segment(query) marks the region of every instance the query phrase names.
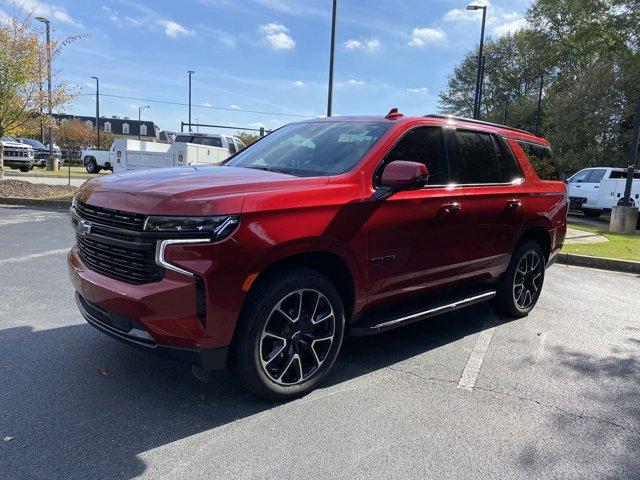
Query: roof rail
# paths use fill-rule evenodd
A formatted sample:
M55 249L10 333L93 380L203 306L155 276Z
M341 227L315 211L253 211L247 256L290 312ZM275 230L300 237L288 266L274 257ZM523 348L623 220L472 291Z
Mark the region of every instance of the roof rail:
M458 117L450 115L434 114L428 114L423 117L432 118L449 119L463 121L476 124L489 126L496 127L516 132L523 133L529 135L538 136L530 132L520 129L515 128L500 124L473 119L466 118L462 117Z

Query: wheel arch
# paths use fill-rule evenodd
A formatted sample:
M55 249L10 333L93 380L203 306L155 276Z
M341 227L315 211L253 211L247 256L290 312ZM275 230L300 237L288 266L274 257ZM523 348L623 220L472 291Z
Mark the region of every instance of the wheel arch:
M532 240L539 244L541 247L545 256L545 258L548 262L551 252L551 234L548 228L541 226L534 226L525 230L519 238L518 243L519 244L527 240Z

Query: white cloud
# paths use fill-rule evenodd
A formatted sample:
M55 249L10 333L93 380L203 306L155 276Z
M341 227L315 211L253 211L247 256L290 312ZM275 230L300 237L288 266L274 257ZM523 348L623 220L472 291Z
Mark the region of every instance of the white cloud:
M209 102L205 102L200 106L207 107L212 107L212 104Z
M230 106L229 104L229 108L234 110L238 110L242 108L241 107L235 104L231 104Z
M293 82L293 85L297 87L299 87L299 88L304 86L304 82L299 80L297 80Z
M357 86L364 85L365 83L364 81L351 78L353 79L350 79L346 82L348 85L352 85Z
M68 24L77 27L83 27L82 23L69 14L64 7L34 0L5 0L5 3L21 9L32 14L34 17L41 16L46 18L53 22L58 22Z
M265 35L264 40L274 49L292 50L295 46L295 41L289 34L289 29L283 25L278 23L269 23L260 26L260 31Z
M371 52L379 49L381 45L380 41L374 38L362 40L352 39L348 40L343 44L346 49L351 50L365 50Z
M264 123L260 122L253 122L255 123L250 123L249 122L248 127L253 128L265 128L266 126Z
M193 31L186 28L180 24L172 20L158 20L157 23L163 27L166 35L171 38L176 38L180 36L190 36L195 35Z
M127 22L133 26L138 26L142 25L143 22L137 19L127 16L124 17L124 18Z
M440 42L446 39L446 33L442 29L438 28L432 28L426 27L422 28L416 27L412 29L411 39L408 43L409 46L417 47L420 48L426 46L427 44Z
M406 91L410 93L428 93L429 91L430 90L426 87L419 87L415 88L407 88Z
M518 19L494 26L491 31L494 35L499 37L507 34L511 34L516 32L526 27L527 21L523 18L518 18Z

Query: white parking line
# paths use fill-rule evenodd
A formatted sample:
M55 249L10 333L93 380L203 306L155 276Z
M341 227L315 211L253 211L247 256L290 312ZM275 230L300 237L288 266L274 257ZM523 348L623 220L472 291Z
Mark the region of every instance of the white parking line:
M484 322L483 329L479 334L472 352L464 369L458 384L456 388L472 391L475 386L477 378L481 369L483 361L488 350L498 319L496 314L492 313L490 317Z
M29 260L46 256L60 254L69 252L69 247L64 249L52 250L38 253L5 259L0 259L0 266L10 263L15 263Z
M46 212L36 212L32 213L22 214L3 218L0 218L0 226L4 226L17 224L24 223L28 223L44 221L61 218L65 217L65 214Z

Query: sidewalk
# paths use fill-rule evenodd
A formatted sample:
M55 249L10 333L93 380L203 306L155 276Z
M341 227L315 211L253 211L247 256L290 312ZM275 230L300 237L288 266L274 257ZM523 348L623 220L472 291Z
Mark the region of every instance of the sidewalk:
M67 177L50 177L40 176L18 175L5 175L5 178L9 179L13 179L17 180L24 181L36 184L57 185L68 185L69 181ZM84 183L88 178L79 179L71 177L71 186L75 186L78 187Z

